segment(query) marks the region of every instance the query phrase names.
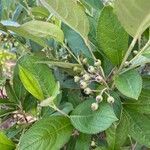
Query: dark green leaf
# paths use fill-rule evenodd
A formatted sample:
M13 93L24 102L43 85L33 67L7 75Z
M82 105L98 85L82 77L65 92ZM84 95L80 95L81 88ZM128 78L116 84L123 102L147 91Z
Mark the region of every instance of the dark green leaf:
M86 134L80 133L80 134L76 142L75 149L73 150L88 150L90 146L91 138L91 136Z

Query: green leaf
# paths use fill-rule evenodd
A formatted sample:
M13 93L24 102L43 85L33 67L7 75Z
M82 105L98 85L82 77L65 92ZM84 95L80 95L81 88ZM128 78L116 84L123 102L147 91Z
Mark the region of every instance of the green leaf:
M82 37L87 38L87 36L89 32L89 23L87 18L84 12L77 3L77 1L69 0L62 0L64 1L56 0L39 0L44 7L46 7L49 11L49 12L53 14L73 29L80 34L81 34Z
M22 82L24 86L31 94L37 98L37 99L42 100L44 99L44 94L43 96L42 88L40 86L38 81L35 76L26 69L20 66L19 67L19 75Z
M7 26L7 29L11 31L12 31L18 35L27 39L33 40L35 42L44 47L48 46L47 45L46 42L42 39L33 35L30 33L21 28L21 27Z
M119 124L116 124L118 123L112 125L107 131L106 129L106 135L109 149L112 150L120 149L123 145L125 142L127 138L129 132L130 124L130 123L125 113L126 112L123 112L121 118L119 122Z
M37 64L36 62L39 60L38 57L30 55L25 55L20 59L18 65L19 63L19 75L22 82L27 91L28 91L39 100L43 100L51 96L55 88L56 83L53 75L50 69L46 65L42 64Z
M91 136L86 134L80 133L80 135L79 135L77 140L76 143L74 150L88 150L90 148Z
M62 43L63 43L64 37L64 35L61 29L57 26L51 23L41 21L33 20L35 21L30 21L22 25L17 27L13 26L6 26L8 30L10 30L21 36L25 38L30 39L43 46L46 46L47 43L45 39L52 38L53 38L58 41Z
M112 108L109 104L104 103L100 104L99 109L95 111L92 111L91 108L91 104L96 101L94 99L90 99L78 105L72 113L70 117L72 123L75 128L84 133L91 134L95 134L99 132L101 132L105 130L110 127L112 123L118 120L115 115Z
M0 149L3 150L14 150L15 148L15 144L9 139L8 138L1 130L0 133Z
M88 48L85 42L80 35L68 26L67 25L63 23L62 25L62 29L64 33L65 37L67 41L67 43L68 45L76 56L81 55L83 55L88 58L92 58L91 53L90 53Z
M50 13L49 12L46 8L39 6L35 7L34 6L31 10L32 14L37 17L49 17Z
M144 114L150 114L150 90L147 89L143 89L141 93L137 102L129 103L125 103L126 107L138 112Z
M120 92L126 96L137 100L141 92L142 86L142 79L138 72L135 70L131 70L129 71L128 71L120 75L118 75L115 79L115 84L117 88Z
M81 0L82 3L85 3L91 7L93 7L95 9L100 10L103 6L102 2L100 1L94 0L90 1L92 0Z
M18 146L19 150L29 150L34 149L43 150L60 150L60 148L64 146L64 144L68 142L70 137L72 133L73 128L71 124L69 119L61 116L54 116L52 117L46 118L41 120L33 125L22 137Z
M139 113L137 113L129 109L127 109L128 115L129 120L130 118L130 133L133 138L139 143L144 145L150 148L150 125L149 127L150 123L150 119L146 116Z
M118 20L116 15L114 14L113 9L111 6L107 6L106 8L105 6L101 13L98 24L97 33L97 40L100 47L101 47L105 54L106 54L113 64L118 65L120 64L123 58L125 53L128 48L128 41L129 37L128 35L122 27L119 21Z
M21 26L20 28L33 35L37 37L44 38L53 38L62 43L63 43L64 37L62 30L57 26L51 23L47 22L40 21L34 20L35 21L31 21L26 23L22 25Z
M53 102L60 93L60 85L58 81L55 86L52 94L51 97L48 98L44 100L40 103L40 106L44 107L54 105L54 103Z
M13 87L15 94L19 100L19 101L23 101L25 98L27 94L27 92L22 83L19 77L19 70L18 65L16 65L13 72Z
M142 53L142 55L148 58L150 63L150 47Z
M128 33L134 37L137 33L139 35L143 33L146 28L148 28L150 24L150 5L149 0L116 0L115 3L115 7L116 13L118 17L118 18L125 29Z
M143 88L141 93L138 99L138 101L134 102L136 101L132 102L128 101L127 102L125 101L124 103L126 107L131 109L132 110L136 111L143 114L150 114L150 78L143 78Z

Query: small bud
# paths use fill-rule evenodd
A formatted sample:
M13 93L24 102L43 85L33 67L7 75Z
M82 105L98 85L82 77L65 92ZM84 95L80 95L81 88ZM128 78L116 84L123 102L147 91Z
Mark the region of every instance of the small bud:
M137 52L139 51L135 50L132 52L136 55L139 53Z
M83 81L80 82L80 86L83 90L84 89L87 87L87 83Z
M102 95L98 95L97 97L96 95L96 102L101 102L103 99Z
M129 62L127 60L125 63L125 66L128 66L129 64Z
M101 66L101 60L97 59L94 64L94 66L97 66L95 67L100 66Z
M91 94L92 90L90 88L86 88L84 91L84 93L88 95Z
M89 72L91 73L95 73L95 68L93 66L89 66L88 69Z
M80 75L84 75L86 72L83 70L80 74Z
M84 74L83 77L84 80L87 81L90 79L90 75L88 74Z
M91 105L91 109L94 111L96 111L98 108L98 104L96 103L92 103Z
M87 58L84 58L82 61L83 64L87 64Z
M98 82L102 82L103 78L99 75L97 76L96 76L95 80Z
M17 42L18 41L14 42L14 46L16 47L20 44Z
M92 147L96 146L96 145L95 141L92 141L91 144Z
M79 82L80 81L80 77L79 76L75 76L74 78L74 82Z
M114 99L112 96L108 96L107 101L109 103L114 103L115 100Z
M73 70L75 72L81 72L81 68L77 67L74 67Z

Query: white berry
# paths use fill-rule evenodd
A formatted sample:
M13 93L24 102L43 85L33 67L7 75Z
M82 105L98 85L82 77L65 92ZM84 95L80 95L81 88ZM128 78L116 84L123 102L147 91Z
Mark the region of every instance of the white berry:
M94 111L96 111L98 108L99 107L97 103L92 103L91 105L91 109Z
M114 103L115 99L111 96L108 96L107 101L109 103Z

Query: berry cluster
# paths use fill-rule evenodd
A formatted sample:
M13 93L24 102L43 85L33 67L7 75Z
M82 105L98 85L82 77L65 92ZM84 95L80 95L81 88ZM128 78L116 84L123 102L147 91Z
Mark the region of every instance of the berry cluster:
M91 108L93 111L97 110L99 106L98 104L103 101L103 94L105 93L107 96L107 102L110 103L114 103L114 98L108 94L110 93L106 92L109 91L109 88L105 79L105 78L101 65L101 60L97 59L94 64L94 66L88 65L86 57L81 61L83 65L87 65L86 66L82 72L81 69L81 68L74 67L76 68L72 69L76 72L80 73L79 75L74 77L74 81L77 83L79 83L81 89L83 89L84 93L87 95L91 95L95 93L99 93L100 94L96 94L96 102L94 103L92 103ZM102 90L95 90L91 89L89 85L93 82L95 82L101 85L104 85L105 88Z

